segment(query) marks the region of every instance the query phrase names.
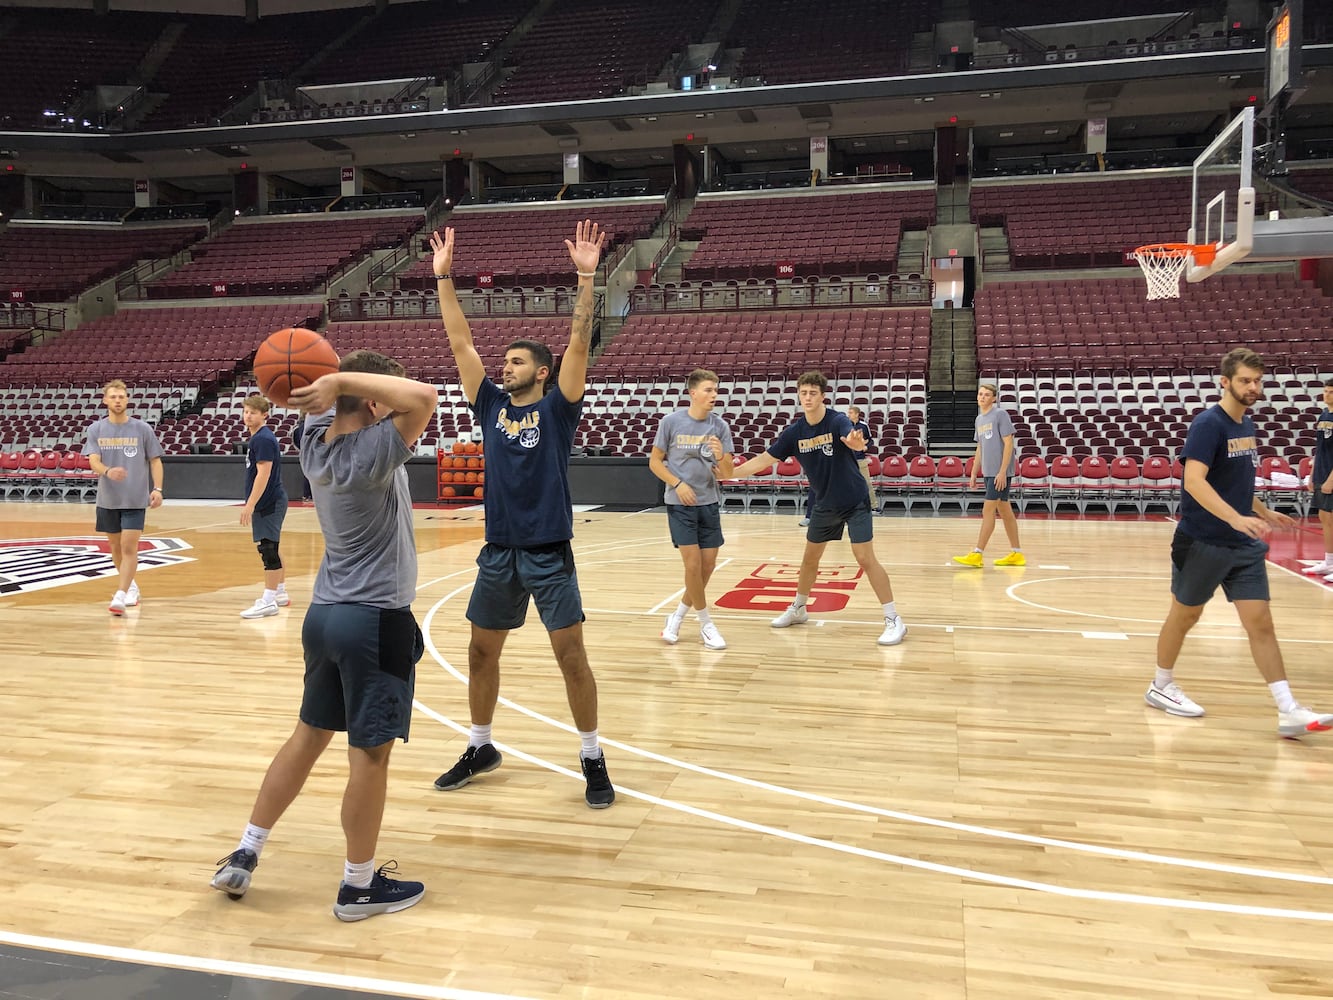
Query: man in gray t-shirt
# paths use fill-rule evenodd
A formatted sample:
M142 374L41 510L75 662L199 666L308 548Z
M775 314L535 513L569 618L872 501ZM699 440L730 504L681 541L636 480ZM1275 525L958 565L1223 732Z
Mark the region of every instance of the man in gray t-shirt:
M709 649L723 649L727 647L707 608L706 585L716 565L718 552L724 540L721 532L719 479L730 479L734 465L732 437L726 422L714 412L719 377L712 371L697 368L687 379L690 407L669 414L661 420L649 459L649 470L666 485L665 501L671 538L683 558L685 577L685 597L667 620L660 636L669 644L678 642L680 626L692 606L700 622L702 640Z
M122 617L127 607L136 607L141 599L136 581L139 542L146 522L146 508L159 508L163 498L163 450L151 425L128 415L128 393L124 381L114 379L103 388L107 416L98 419L87 430L83 452L98 477L96 508L96 531L106 534L114 567L118 576L117 589L108 607L111 614Z
M1009 487L1016 465L1014 426L1008 413L996 405L997 391L995 385L984 383L978 386L977 398L979 413L975 420L976 451L973 458L969 489L975 489L978 472L982 475L985 487L982 522L977 543L968 555L952 557L955 563L973 568L982 568L984 548L993 534L997 513L1002 520L1011 549L1010 554L994 561L996 566L1024 566L1025 558L1020 547L1017 521L1009 499Z
M354 351L341 360L341 369L292 394L288 404L309 414L301 447L301 463L314 495L325 548L302 631L305 666L304 691L297 726L270 765L238 848L221 863L210 884L236 899L245 894L270 831L299 792L335 731L347 731L350 771L341 812L347 855L333 913L341 920L353 921L410 907L425 895L422 883L388 877L389 865L376 870L374 860L386 794L388 762L395 739L408 739L416 665L424 646L410 606L416 588L417 562L405 463L412 456L414 443L434 416L438 397L433 386L402 377L402 365L372 351Z

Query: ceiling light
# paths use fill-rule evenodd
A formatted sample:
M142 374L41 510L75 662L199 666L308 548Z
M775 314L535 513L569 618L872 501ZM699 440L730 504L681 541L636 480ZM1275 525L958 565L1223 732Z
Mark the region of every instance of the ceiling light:
M1011 130L999 132L999 138L1009 138L1014 136L1014 132Z

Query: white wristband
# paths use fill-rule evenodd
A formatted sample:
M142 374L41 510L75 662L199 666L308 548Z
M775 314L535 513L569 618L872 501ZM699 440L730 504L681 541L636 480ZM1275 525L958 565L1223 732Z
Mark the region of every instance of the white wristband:
M592 278L596 277L596 272L586 272L578 271L576 273L578 277L583 278Z

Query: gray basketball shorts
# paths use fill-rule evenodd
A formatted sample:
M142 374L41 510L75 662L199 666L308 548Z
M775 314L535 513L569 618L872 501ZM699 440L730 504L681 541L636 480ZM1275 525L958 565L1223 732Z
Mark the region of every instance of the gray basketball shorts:
M667 511L670 536L674 546L696 545L703 549L720 549L724 542L721 524L719 503L701 505L667 504Z
M1245 544L1231 547L1198 540L1177 531L1172 540L1172 572L1171 593L1180 604L1195 607L1207 604L1220 585L1228 601L1249 600L1270 600L1270 593L1265 558L1268 548L1266 543L1251 539Z
M571 545L565 541L534 548L514 548L488 543L483 547L476 560L479 569L466 614L467 619L479 628L505 632L524 625L530 600L535 601L541 620L549 633L583 622L584 616Z
M252 540L258 542L266 538L273 541L279 541L282 528L288 508L288 498L284 495L279 498L272 511L266 514L253 513L251 517Z

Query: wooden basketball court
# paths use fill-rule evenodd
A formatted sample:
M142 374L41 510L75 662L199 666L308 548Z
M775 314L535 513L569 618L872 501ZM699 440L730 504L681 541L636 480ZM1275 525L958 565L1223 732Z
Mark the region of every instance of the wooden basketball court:
M292 510L282 544L294 604L275 619L240 620L259 588L260 564L235 507L168 504L148 518L161 566L140 571L143 604L120 620L107 614L108 582L97 578L2 596L5 677L0 943L405 996L493 995L538 998L869 997L1313 997L1333 994L1333 736L1285 742L1232 610L1220 598L1208 608L1177 669L1183 687L1210 712L1203 720L1172 719L1142 704L1168 594L1168 521L1022 520L1027 568L974 571L949 565L975 538L976 520L926 516L877 520L877 543L910 633L901 647L879 648L880 610L845 546L832 546L816 600L843 606L783 632L767 624L789 597L804 538L792 515L734 515L723 520L728 540L710 590L728 650L706 652L689 621L674 648L657 637L679 590L680 567L660 512L578 514L576 547L615 807L587 809L562 685L536 616L508 642L495 733L505 764L454 793L431 787L466 746L466 604L483 527L477 514L419 509L420 590L415 609L428 638L411 741L396 750L380 856L428 886L425 901L404 913L343 925L329 914L344 856L337 811L345 769L338 740L270 841L249 894L238 903L207 887L216 860L234 849L267 761L292 727L300 690L299 626L322 546L310 508ZM1333 706L1333 590L1274 566L1274 612L1296 695L1316 707ZM76 545L14 546L14 540L94 538L89 505L5 505L6 566L32 585L81 570ZM1317 559L1319 534L1305 531L1294 554Z

